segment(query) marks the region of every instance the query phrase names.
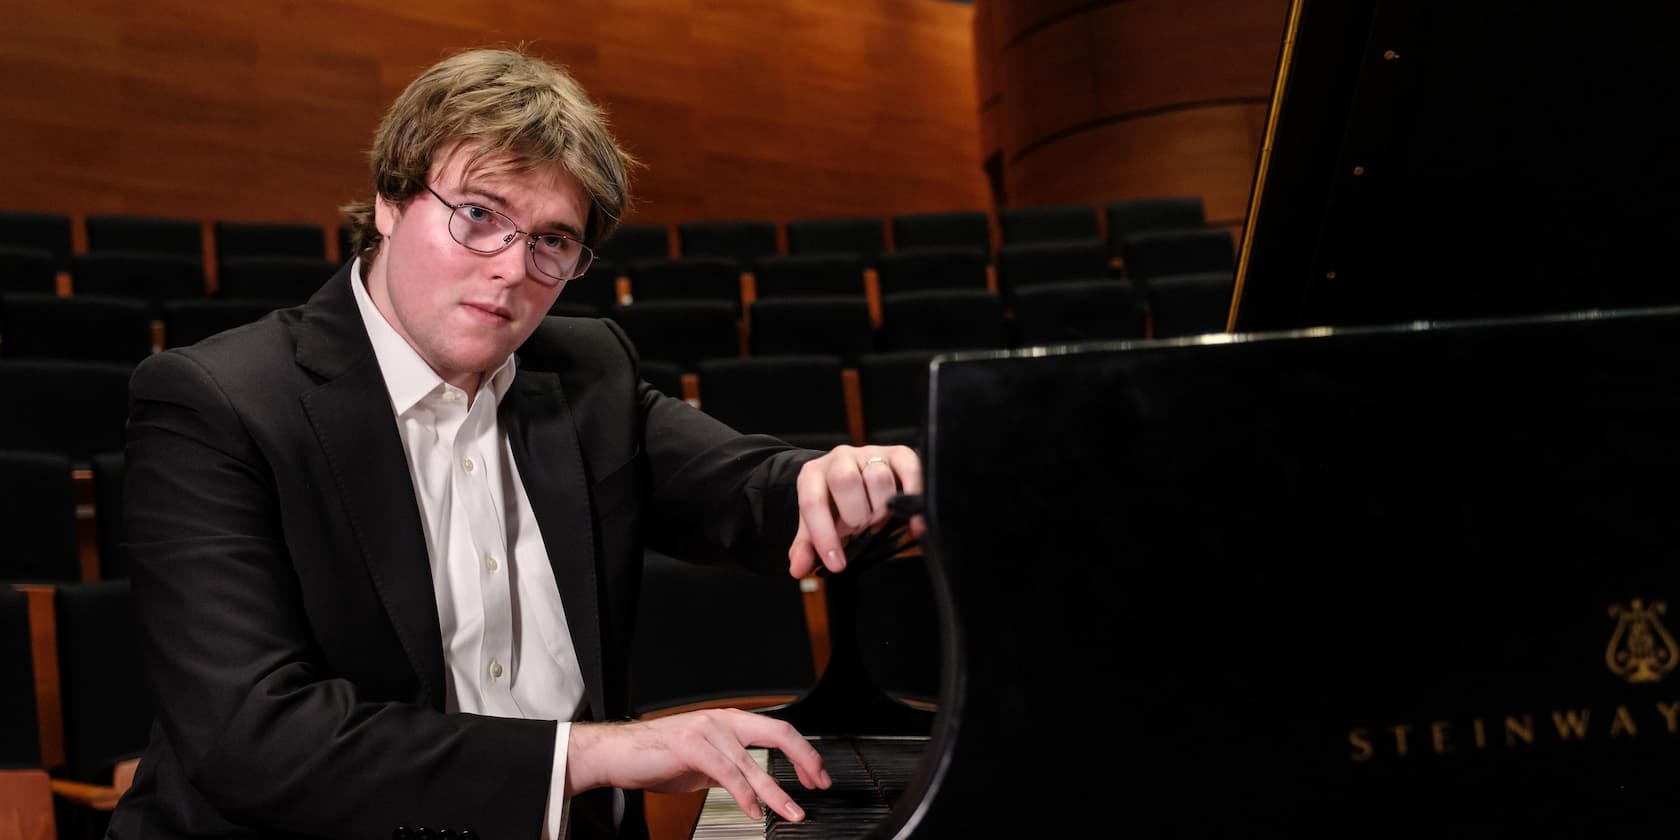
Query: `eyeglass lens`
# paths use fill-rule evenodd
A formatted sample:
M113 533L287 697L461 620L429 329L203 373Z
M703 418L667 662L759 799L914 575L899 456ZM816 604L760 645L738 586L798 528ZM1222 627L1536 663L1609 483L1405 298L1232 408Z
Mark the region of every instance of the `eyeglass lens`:
M503 214L476 206L463 204L454 209L449 225L452 236L463 246L481 253L497 253L509 246L520 235L514 222ZM536 269L555 280L569 280L578 277L587 269L592 258L591 252L574 239L557 234L544 234L535 236L529 249Z

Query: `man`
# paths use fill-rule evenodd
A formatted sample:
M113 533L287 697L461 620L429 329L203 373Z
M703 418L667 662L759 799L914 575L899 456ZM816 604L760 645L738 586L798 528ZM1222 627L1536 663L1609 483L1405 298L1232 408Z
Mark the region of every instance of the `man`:
M631 346L608 320L543 318L568 281L581 275L627 205L626 164L600 113L562 70L511 51L472 51L444 60L417 77L386 114L373 143L374 202L354 209L360 254L305 305L143 363L132 380L126 493L133 590L158 721L132 787L111 819L112 838L416 836L419 829L485 839L643 835L639 790L679 791L720 784L755 818L762 802L789 820L803 818L799 806L747 757L748 745L786 751L807 788L830 783L814 750L786 723L735 709L628 722L627 656L643 543L692 560L785 566L795 576L844 567L843 540L885 520L891 494L920 491L919 461L906 447L842 447L823 455L732 430L638 382Z

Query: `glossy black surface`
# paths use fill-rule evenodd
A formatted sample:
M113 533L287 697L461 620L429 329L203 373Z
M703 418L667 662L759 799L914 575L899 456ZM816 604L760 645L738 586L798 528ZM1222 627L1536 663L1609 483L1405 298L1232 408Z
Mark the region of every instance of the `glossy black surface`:
M1631 649L1613 610L1680 602L1680 403L1673 361L1680 352L1680 309L1522 320L1234 337L1229 343L1149 342L939 358L931 368L927 455L930 571L942 601L947 663L931 745L906 795L871 837L1061 836L1095 825L1147 837L1353 836L1376 837L1603 836L1611 829L1667 830L1680 818L1680 673L1674 673L1674 613L1643 623L1651 682L1631 683L1610 658Z
M1257 198L1248 217L1249 252L1236 324L1243 331L1560 312L1578 309L1680 304L1671 233L1680 221L1680 169L1672 165L1680 128L1660 103L1680 102L1680 81L1661 47L1680 35L1680 5L1639 0L1420 3L1407 0L1297 0L1299 15L1267 140L1269 164L1255 183Z

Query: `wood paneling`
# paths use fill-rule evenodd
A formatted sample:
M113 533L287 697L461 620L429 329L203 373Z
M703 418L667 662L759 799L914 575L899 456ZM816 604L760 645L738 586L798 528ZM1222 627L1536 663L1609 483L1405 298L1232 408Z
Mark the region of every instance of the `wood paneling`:
M624 0L558 6L543 0L505 0L494 7L435 0L391 4L365 0L200 4L177 0L151 2L0 0L0 120L0 206L72 213L132 212L208 219L297 220L336 225L336 205L369 192L365 149L382 110L421 68L460 48L516 45L567 66L609 113L617 137L647 165L636 174L634 222L666 223L703 218L771 218L893 213L985 206L987 192L980 164L971 6L925 0L746 0L701 4Z
M1123 198L1174 195L1202 195L1211 222L1237 228L1245 216L1289 0L1112 0L1108 2L977 0L976 21L989 26L990 41L977 35L977 49L996 49L996 55L976 58L979 67L995 60L998 94L980 119L997 123L997 136L982 152L1000 154L1008 205L1099 204Z
M1169 112L1098 126L1049 143L1006 169L1009 196L1030 196L1038 205L1097 203L1105 197L1201 195L1209 222L1218 224L1239 222L1246 217L1255 164L1262 143L1267 105L1232 105Z

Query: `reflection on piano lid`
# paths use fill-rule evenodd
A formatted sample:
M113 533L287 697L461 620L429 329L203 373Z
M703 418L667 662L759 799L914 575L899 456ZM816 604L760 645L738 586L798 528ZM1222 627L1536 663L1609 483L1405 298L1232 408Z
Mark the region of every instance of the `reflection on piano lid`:
M1680 821L1680 645L1680 562L1680 308L1098 345L938 357L930 367L925 459L928 534L921 540L941 612L945 666L929 737L890 812L867 830L854 821L808 836L890 838L1053 836L1080 831L1097 817L1138 836L1601 836L1607 827L1661 829ZM807 807L814 799L795 784L789 791Z

